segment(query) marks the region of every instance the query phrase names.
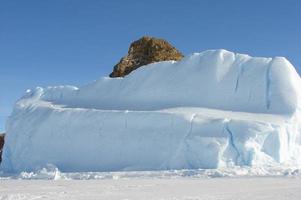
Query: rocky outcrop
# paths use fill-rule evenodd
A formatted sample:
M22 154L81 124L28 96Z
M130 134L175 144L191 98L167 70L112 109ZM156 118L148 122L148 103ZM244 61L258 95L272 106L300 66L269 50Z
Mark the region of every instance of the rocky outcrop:
M0 164L2 160L2 152L4 144L4 137L5 135L0 133Z
M144 36L140 39L132 43L128 51L128 55L122 58L119 63L115 65L113 71L110 75L110 77L122 77L127 75L136 69L144 65L156 62L162 61L175 60L177 61L182 59L183 57L182 53L180 52L174 47L165 40L161 39L156 39L158 38Z

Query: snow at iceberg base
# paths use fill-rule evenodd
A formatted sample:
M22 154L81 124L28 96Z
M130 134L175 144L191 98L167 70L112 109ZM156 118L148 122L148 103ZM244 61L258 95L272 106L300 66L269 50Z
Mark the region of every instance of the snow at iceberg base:
M3 157L2 169L13 172L32 171L50 164L57 166L60 170L68 172L77 171L153 170L174 169L216 168L238 166L301 166L301 118L300 114L301 102L301 80L293 66L283 57L261 58L219 50L211 50L189 56L178 62L169 61L152 64L140 68L123 78L103 78L82 87L64 86L35 89L26 93L16 104L13 112L7 123L7 134Z

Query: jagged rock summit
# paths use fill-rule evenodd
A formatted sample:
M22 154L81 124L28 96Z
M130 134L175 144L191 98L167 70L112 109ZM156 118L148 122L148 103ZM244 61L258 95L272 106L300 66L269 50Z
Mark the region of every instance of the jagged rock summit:
M183 57L182 53L170 44L165 40L146 36L144 36L138 40L133 42L130 46L128 51L128 55L122 58L119 63L115 65L113 71L110 75L110 77L122 77L127 75L136 69L144 65L156 62L172 60L176 60L177 61L182 59Z

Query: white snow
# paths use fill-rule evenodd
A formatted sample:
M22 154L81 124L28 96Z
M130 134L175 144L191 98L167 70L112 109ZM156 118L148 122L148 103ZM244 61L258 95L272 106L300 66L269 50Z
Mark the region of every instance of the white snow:
M80 181L68 180L49 181L45 180L27 181L29 180L9 180L0 182L0 200L19 200L23 199L30 200L37 199L58 200L81 200L94 199L117 200L125 199L136 200L226 200L231 200L235 199L244 200L299 200L301 196L301 179L289 178L234 178L212 179L189 179L185 178L175 179L127 179L91 180L84 180Z
M300 78L292 65L284 58L257 58L222 50L213 50L194 54L178 62L162 62L148 65L140 68L124 78L104 78L81 87L67 86L40 88L27 92L17 103L7 123L7 134L3 157L2 169L9 172L35 171L51 164L66 172L93 171L188 169L209 168L225 168L237 166L262 167L279 166L301 167L301 120L300 116L301 90Z

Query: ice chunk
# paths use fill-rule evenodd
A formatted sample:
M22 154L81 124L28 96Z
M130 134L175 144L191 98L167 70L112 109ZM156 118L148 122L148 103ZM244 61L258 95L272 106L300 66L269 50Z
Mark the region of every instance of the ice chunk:
M151 64L140 68L123 78L103 78L81 87L65 86L42 88L28 91L16 104L15 108L7 123L7 135L4 150L2 168L8 171L20 172L25 170L32 171L53 164L63 171L104 171L127 170L147 170L213 168L240 166L271 166L280 164L297 166L301 164L300 78L292 65L284 58L256 58L223 50L210 50L200 53L196 53L178 62L169 61Z

